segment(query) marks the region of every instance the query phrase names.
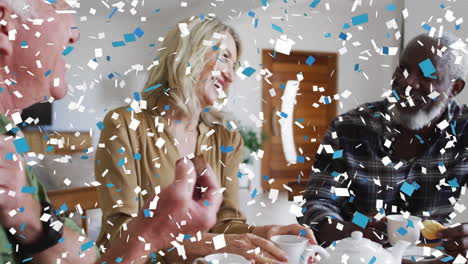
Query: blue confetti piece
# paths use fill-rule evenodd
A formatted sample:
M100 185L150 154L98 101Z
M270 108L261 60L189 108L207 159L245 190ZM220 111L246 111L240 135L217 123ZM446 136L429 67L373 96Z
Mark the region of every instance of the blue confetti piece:
M161 84L156 84L158 85L155 85L144 90L144 92L148 92L152 90L156 89L162 86Z
M251 196L251 198L254 199L256 197L257 193L257 189L256 188L252 191Z
M114 74L112 73L108 75L108 79L112 79L114 76Z
M262 4L262 6L267 7L268 5L268 1L266 0L261 0Z
M130 33L128 34L124 34L124 38L125 42L135 42L136 40L136 38L134 34Z
M133 33L134 34L139 38L143 37L144 33L144 32L141 28L137 27Z
M368 14L366 13L361 15L353 17L352 18L352 25L354 26L364 24L368 22Z
M94 246L94 242L95 241L91 240L87 242L82 245L81 246L81 250L82 252L87 250L93 247Z
M453 188L459 188L460 186L458 183L458 182L457 178L452 179L454 180L450 180L448 181L449 185Z
M31 150L25 138L21 138L13 140L13 143L18 153L22 153L31 151Z
M281 111L280 116L284 118L288 118L288 114L287 114L283 112L282 113Z
M228 153L233 151L234 149L234 147L232 146L227 147L223 145L220 147L221 152L224 153Z
M342 28L342 29L346 29L350 28L350 24L349 23L345 23Z
M248 67L242 71L242 75L243 74L248 77L249 77L255 72L257 71L255 69L251 67Z
M257 17L254 22L254 28L257 28L258 26L259 19Z
M304 163L305 161L304 157L299 155L297 155L296 160L296 161L300 163Z
M455 25L455 30L459 30L461 27L461 25L457 24L459 25Z
M68 46L62 53L62 55L66 56L70 54L74 49L74 47L70 46Z
M60 211L65 212L69 209L68 208L66 204L65 203L60 206Z
M21 41L20 46L23 48L27 47L28 42L26 41Z
M0 87L0 93L2 93L3 89L4 88Z
M119 8L114 8L108 17L108 19L111 19L114 15L118 9Z
M427 77L434 79L436 79L436 77L431 75L436 72L435 68L430 59L429 58L419 63L419 66L422 71L424 76Z
M144 217L151 217L151 213L149 209L144 209Z
M347 34L346 34L342 32L341 32L339 36L339 38L343 40L347 40L347 36L348 38Z
M330 38L331 37L331 33L326 33L324 34L325 38Z
M331 176L336 177L340 175L341 174L335 171L334 170L331 174Z
M285 85L284 84L280 84L280 87L283 91L285 89Z
M407 220L407 228L415 228L414 222L412 220L408 219Z
M33 258L34 257L28 257L30 258L26 258L21 261L21 263L23 263L31 261Z
M256 12L250 11L248 12L248 16L253 17L251 18L255 17L256 14L254 13Z
M204 205L208 207L209 205L210 207L210 205L209 201L206 200L202 203L204 203Z
M393 4L388 4L386 8L387 8L387 11L395 11L396 10L396 6Z
M355 64L354 69L354 71L359 72L359 64Z
M204 112L209 112L210 110L209 106L208 108L207 106L205 109L204 107Z
M138 92L134 92L134 97L136 101L140 101L141 100L140 95Z
M284 33L282 28L279 26L275 24L272 24L272 28L277 31L281 33Z
M357 211L354 214L352 221L352 223L353 223L365 229L369 221L369 218L366 216L362 214Z
M205 19L205 15L204 14L200 14L200 20L204 20Z
M313 65L316 60L313 56L309 56L306 60L306 64L309 66Z
M327 96L328 97L324 97L324 104L330 104L331 102L329 97Z
M320 0L314 0L310 5L311 9L312 8L318 7L317 6L320 2Z
M373 256L371 260L370 260L368 264L374 264L376 261L377 260L375 256Z
M447 262L450 261L454 259L452 256L448 256L440 260L443 262Z
M396 231L400 234L400 235L405 236L408 232L405 228L401 227Z
M263 180L268 181L269 179L270 178L266 175L264 175L262 176Z
M96 123L96 127L97 126L99 130L103 130L105 128L104 124L100 121L101 122Z
M397 101L401 100L400 99L400 98L397 92L395 91L397 90L392 90L392 92Z
M124 260L123 259L122 257L118 257L115 261L118 263L120 263Z
M139 153L135 153L134 155L134 159L137 160L141 160L141 154Z
M431 31L431 28L433 28L425 23L422 25L422 28L428 31Z
M161 10L162 9L158 9L154 10L155 13L159 13Z
M49 69L50 70L46 71L45 75L46 77L50 75L51 74L51 70Z
M117 42L112 42L112 46L115 47L120 47L125 46L125 42L123 41L115 41Z
M56 0L46 0L51 4L55 4L56 2Z
M400 190L400 191L409 196L412 196L413 192L414 192L415 188L414 186L406 182L404 182L401 187Z
M302 122L305 120L303 118L299 118L298 120L297 118L297 122L301 123Z
M116 166L121 167L125 164L125 159L120 159L118 165Z
M15 154L11 153L6 153L5 159L8 160L13 160L13 155Z
M382 52L384 55L388 55L389 53L389 48L385 46L384 46L382 50Z
M215 51L219 50L219 47L215 45L211 47L213 48L212 49Z
M331 159L337 159L342 158L343 154L343 150L338 150L333 153L333 158Z
M21 190L22 193L26 193L35 194L37 192L37 188L36 188L32 186L23 186Z

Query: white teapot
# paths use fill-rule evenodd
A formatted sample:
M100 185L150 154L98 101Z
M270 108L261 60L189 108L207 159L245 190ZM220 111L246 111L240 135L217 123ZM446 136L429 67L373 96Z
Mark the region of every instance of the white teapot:
M329 246L325 251L321 246L318 250L311 249L311 251L320 255L320 259L319 264L337 264L341 263L356 264L370 263L379 264L401 264L403 254L410 244L410 242L404 241L398 241L395 246L387 249L385 249L379 244L363 237L362 231L353 231L350 237L346 238L336 242L336 247Z

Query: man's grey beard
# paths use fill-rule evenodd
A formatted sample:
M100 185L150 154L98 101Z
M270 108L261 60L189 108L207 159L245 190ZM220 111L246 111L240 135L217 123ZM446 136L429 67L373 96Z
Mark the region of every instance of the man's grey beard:
M432 108L427 111L421 109L414 113L406 113L401 111L396 107L392 110L391 110L394 114L392 118L392 123L402 126L411 130L419 130L427 126L442 114L445 110L449 102L449 98L445 97L442 101L438 103Z

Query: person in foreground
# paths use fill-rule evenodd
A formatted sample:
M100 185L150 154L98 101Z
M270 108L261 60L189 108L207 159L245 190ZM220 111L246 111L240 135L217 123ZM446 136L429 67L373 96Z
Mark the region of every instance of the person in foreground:
M468 68L466 55L460 50L449 47L459 39L447 34L440 38L434 38L424 35L420 35L410 41L403 52L393 76L392 89L383 101L365 104L340 116L332 122L320 145L305 196L307 202L304 205L306 212L300 222L317 227L317 241L328 243L349 236L352 231L361 230L367 238L385 243L385 215L406 213L447 223L453 218L454 204L467 180L468 171L467 158L467 121L468 109L466 105L457 103L454 99L463 89ZM444 238L445 250L451 254L464 253L468 245L468 225L463 223L459 226L447 229L440 234L440 238ZM340 196L338 190L348 189L350 195ZM342 151L343 155L339 158L334 157L337 151ZM326 151L330 146L333 151Z
M177 250L169 249L164 252L165 256L156 260L171 263L189 262L196 258L219 252L227 252L241 255L258 263L276 263L287 259L285 253L270 241L271 236L282 234L303 235L310 239L310 243L316 243L312 231L307 228L296 224L287 226L249 226L239 209L238 188L238 176L243 147L242 138L237 130L226 128L227 118L222 108L225 104L230 85L234 80L234 72L238 66L241 53L240 41L234 30L215 18L194 17L180 22L169 31L162 44L160 55L152 63L147 83L140 95L136 96L130 105L109 111L103 121L103 128L99 142L106 146L97 149L95 163L95 177L103 184L98 190L103 213L102 228L97 243L105 247L112 246L115 242L115 236L131 218L153 194L157 186L165 187L174 180L174 167L178 159L202 155L210 165L204 174L216 178L222 187L223 201L217 215L217 222L209 232L203 233L201 239L188 239L176 241L173 245ZM214 245L213 241L220 233L224 234L225 246Z
M68 14L59 14L56 10L72 8L64 1L53 2L34 0L0 0L0 20L2 21L0 33L0 87L0 91L0 263L21 263L25 262L42 263L112 263L116 260L120 263L135 263L142 262L141 256L146 257L148 250L159 250L169 246L169 233L177 233L194 234L199 231L206 231L215 223L217 211L221 203L221 196L212 194L219 189L216 180L209 177L196 177L195 172L205 165L201 162L195 170L191 160L179 161L175 168L175 183L155 196L151 200L159 199L157 210L152 210L153 206L146 204L138 214L129 223L123 238L117 239L113 247L106 250L101 259L97 260L99 254L91 241L82 235L77 225L69 218L57 216L47 197L46 191L29 167L24 163L23 153L28 152L27 145L21 132L11 120L15 120L19 125L18 117L23 109L33 104L49 98L61 99L66 94L65 65L62 53L66 46L77 42L79 33L72 16ZM204 196L196 196L196 185L206 186L207 190ZM190 220L185 226L176 226L174 222L188 219L190 214ZM152 212L153 217L146 217L146 212ZM43 22L33 24L34 19ZM48 70L52 71L50 75L44 74ZM27 43L26 47L21 42Z

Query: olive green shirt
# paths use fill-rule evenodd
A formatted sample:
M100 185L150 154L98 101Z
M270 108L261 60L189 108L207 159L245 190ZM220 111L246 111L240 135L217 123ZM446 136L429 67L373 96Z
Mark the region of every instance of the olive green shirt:
M7 263L20 263L24 260L31 257L22 254L21 249L19 252L15 252L16 250L16 242L10 238L12 238L8 230L0 228L0 264ZM33 195L39 201L49 201L47 195L46 191L44 187L40 182L36 176L31 172L31 167L26 166L26 173L30 187L34 187L36 191ZM12 122L0 112L0 135L7 133L6 126ZM64 225L80 234L81 230L73 220L69 218L64 218ZM18 237L19 231L14 237ZM0 157L1 160L5 157Z
M174 138L168 130L170 119L146 110L136 113L125 107L111 110L103 120L102 124L97 123L102 129L95 160L95 177L102 184L98 189L99 203L102 209L102 229L97 241L98 245L109 246L122 227L126 223L141 210L145 200L153 197L157 186L163 188L171 184L175 178L175 163L181 157ZM198 135L194 156L203 155L218 177L219 185L225 189L223 193L223 201L217 215L217 222L210 232L215 233L246 233L252 231L239 209L238 186L238 179L239 165L242 159L243 145L242 137L238 131L231 131L220 125L210 127L201 122L198 126ZM143 190L148 192L143 198L142 194ZM157 259L163 263L165 259Z

